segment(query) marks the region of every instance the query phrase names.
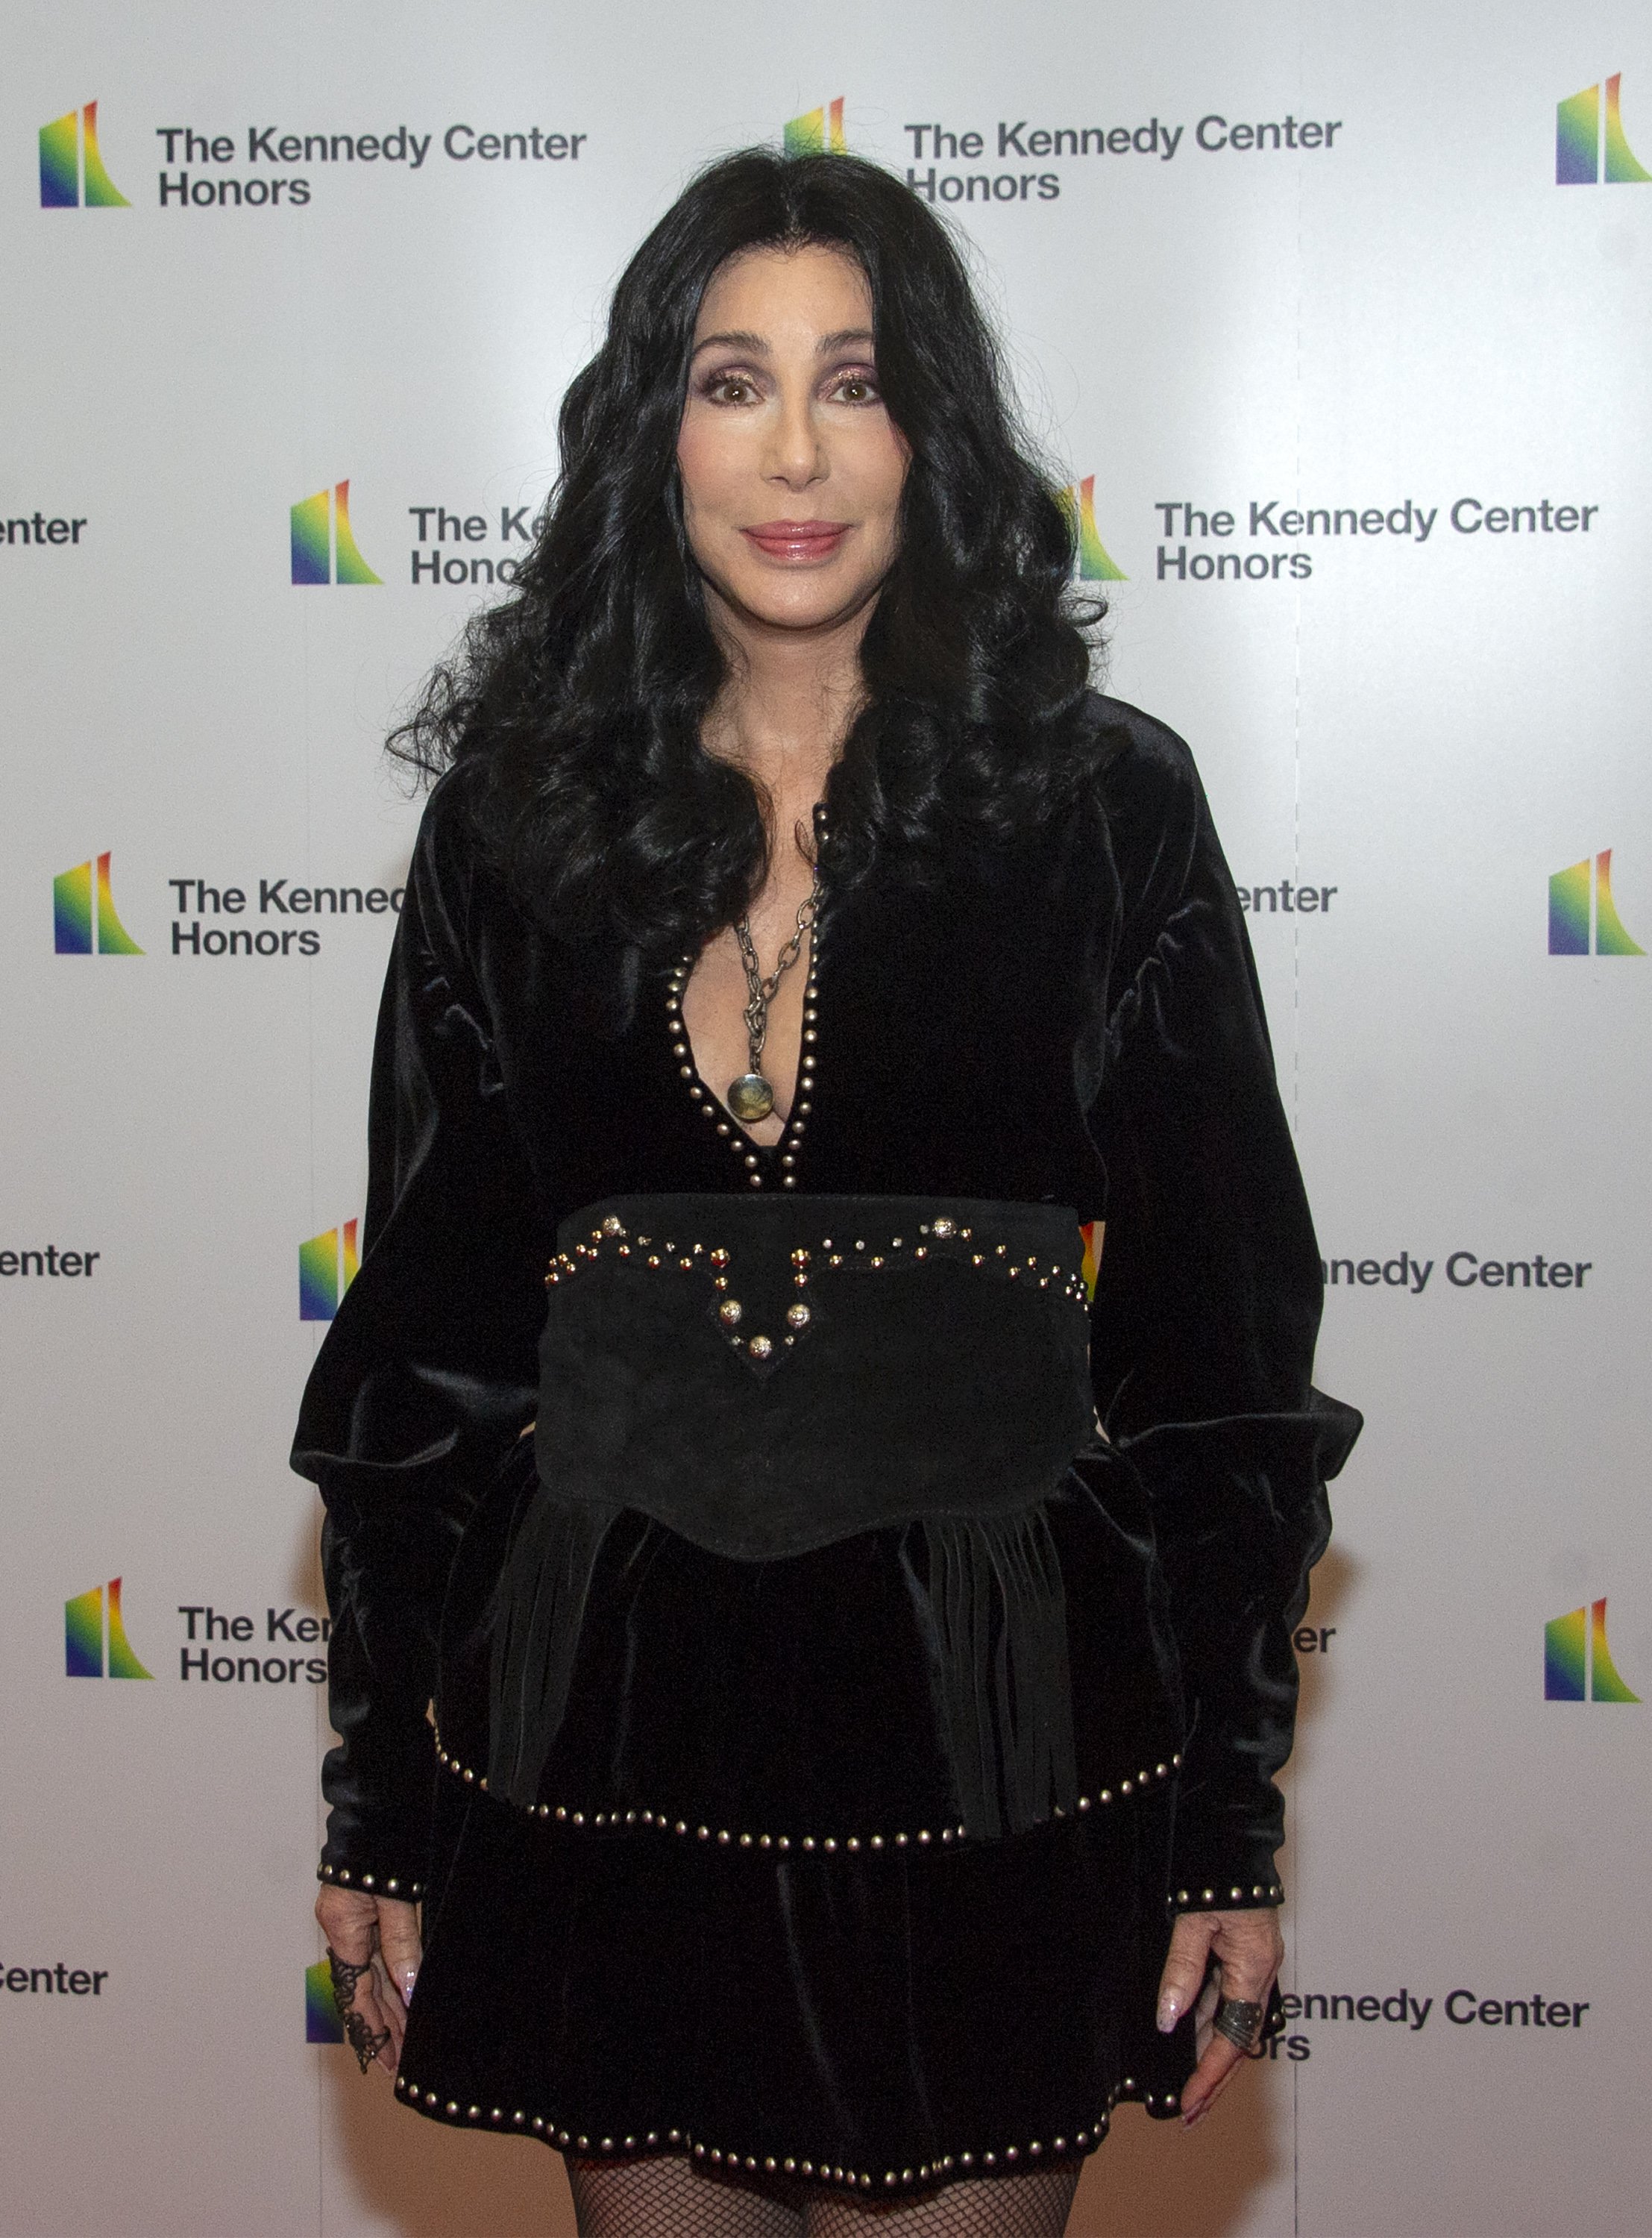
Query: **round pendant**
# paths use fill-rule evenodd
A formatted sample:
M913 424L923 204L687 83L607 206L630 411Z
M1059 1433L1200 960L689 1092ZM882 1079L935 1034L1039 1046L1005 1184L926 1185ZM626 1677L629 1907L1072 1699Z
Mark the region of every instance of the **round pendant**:
M730 1084L727 1093L728 1108L736 1118L744 1125L766 1118L774 1108L774 1091L772 1086L760 1073L748 1073L736 1078Z

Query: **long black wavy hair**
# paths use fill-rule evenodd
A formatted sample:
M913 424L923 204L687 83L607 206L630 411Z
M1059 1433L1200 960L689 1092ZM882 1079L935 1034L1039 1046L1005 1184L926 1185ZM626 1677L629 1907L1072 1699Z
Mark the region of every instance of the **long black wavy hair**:
M1089 680L1092 632L1105 609L1073 591L1074 524L1018 432L997 348L948 226L913 192L883 169L843 154L789 157L755 149L719 160L699 172L636 252L617 286L603 348L570 385L560 412L561 473L512 598L477 614L389 746L426 780L454 764L476 764L465 787L483 841L531 913L564 937L614 937L641 955L688 951L743 913L767 871L764 808L749 777L702 745L701 723L726 675L685 534L676 452L697 318L706 286L726 259L756 247L832 244L856 257L870 288L879 387L910 451L895 560L862 644L865 699L828 785L835 884L856 882L876 857L895 857L919 877L935 875L960 841L995 845L1048 814L1089 765L1078 708Z

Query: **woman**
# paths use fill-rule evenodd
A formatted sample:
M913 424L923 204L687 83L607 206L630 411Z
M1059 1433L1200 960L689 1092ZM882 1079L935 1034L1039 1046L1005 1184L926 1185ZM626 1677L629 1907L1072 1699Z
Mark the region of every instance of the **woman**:
M416 845L375 1054L367 1254L314 1368L294 1458L324 1492L334 1726L319 1905L354 2043L427 2116L538 2135L566 2153L581 2231L1055 2233L1119 2098L1198 2121L1255 2041L1280 1955L1273 1860L1297 1685L1290 1642L1355 1417L1309 1391L1320 1279L1240 917L1187 752L1157 724L1091 692L1067 516L1014 437L995 351L945 227L895 179L854 159L740 154L703 173L654 230L618 283L607 340L563 406L563 475L514 601L479 618L398 745L436 785Z

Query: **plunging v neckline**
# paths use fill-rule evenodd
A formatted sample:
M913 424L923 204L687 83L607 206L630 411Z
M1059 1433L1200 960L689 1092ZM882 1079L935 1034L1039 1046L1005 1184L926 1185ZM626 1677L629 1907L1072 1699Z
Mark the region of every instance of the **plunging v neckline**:
M800 1142L813 1109L817 1069L819 938L817 919L809 933L797 1069L782 1132L772 1144L763 1144L751 1136L699 1071L684 1014L684 997L697 957L685 955L667 977L665 1006L672 1055L691 1100L743 1167L749 1185L756 1189L771 1185L777 1177L781 1188L796 1188Z

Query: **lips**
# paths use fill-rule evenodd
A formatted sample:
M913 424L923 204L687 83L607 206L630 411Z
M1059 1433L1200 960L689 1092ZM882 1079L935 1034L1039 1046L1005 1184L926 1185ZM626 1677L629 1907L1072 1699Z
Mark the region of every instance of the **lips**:
M836 553L849 532L849 524L818 520L776 520L745 528L742 533L765 557L783 562L804 563L823 560Z

